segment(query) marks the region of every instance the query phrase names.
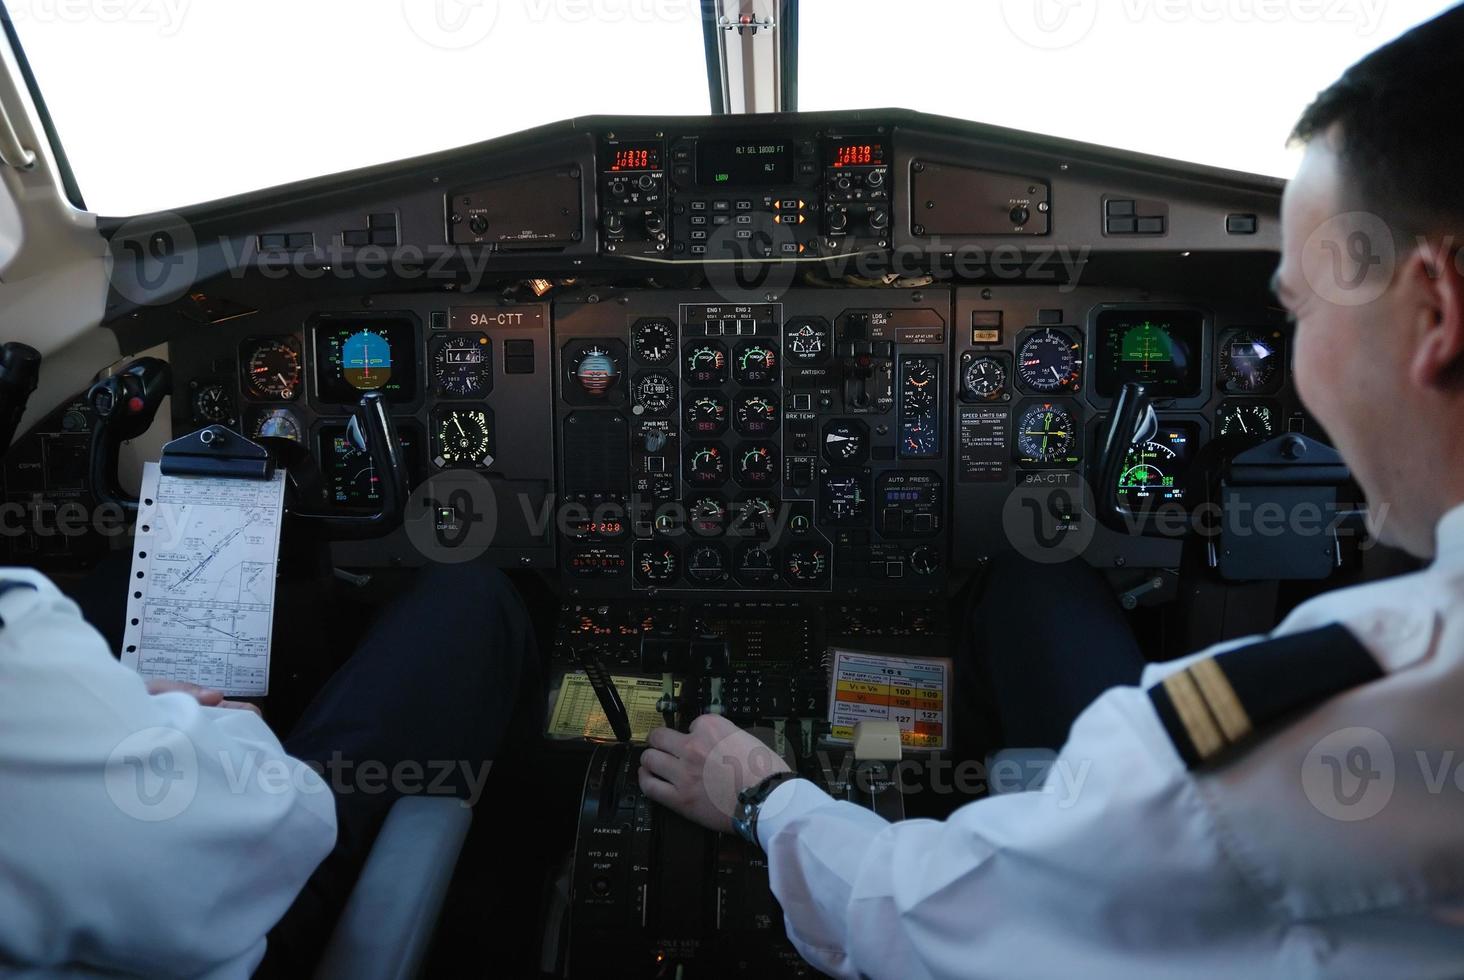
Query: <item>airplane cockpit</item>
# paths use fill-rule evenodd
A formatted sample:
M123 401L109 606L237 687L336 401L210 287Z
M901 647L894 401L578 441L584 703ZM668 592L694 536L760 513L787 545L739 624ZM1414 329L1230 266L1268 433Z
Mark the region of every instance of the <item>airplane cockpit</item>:
M637 775L651 735L712 713L754 733L804 779L887 820L942 819L972 800L1040 787L1045 757L1001 738L1001 689L1062 684L1066 669L1021 654L1057 636L1081 662L1084 624L1062 568L1082 565L1149 664L1270 630L1311 596L1417 567L1375 538L1350 465L1297 392L1292 321L1274 293L1290 122L1341 67L1446 6L1393 4L1376 24L1364 4L1264 18L1245 4L937 3L717 0L677 4L392 3L388 12L259 4L225 10L151 3L63 5L6 0L0 76L0 393L5 565L40 570L76 601L125 667L251 703L282 737L371 630L378 612L432 569L491 568L511 583L531 627L532 668L516 680L513 732L473 807L392 835L396 864L369 865L315 975L484 975L555 978L817 977L791 941L758 844L695 826L649 797ZM990 676L966 653L1005 582L1007 676ZM435 616L401 630L391 653L405 677L441 643ZM1348 281L1314 279L1311 287L1347 305ZM435 599L470 611L489 601L466 590ZM1294 83L1252 69L1284 56Z

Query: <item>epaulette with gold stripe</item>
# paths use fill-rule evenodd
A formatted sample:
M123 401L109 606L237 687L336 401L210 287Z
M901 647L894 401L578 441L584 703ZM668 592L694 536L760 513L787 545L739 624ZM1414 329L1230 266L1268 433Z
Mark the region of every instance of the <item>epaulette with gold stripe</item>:
M1373 656L1346 627L1336 624L1309 631L1285 635L1198 660L1147 690L1158 716L1189 770L1214 765L1257 738L1258 732L1315 706L1341 692L1379 678L1384 674Z

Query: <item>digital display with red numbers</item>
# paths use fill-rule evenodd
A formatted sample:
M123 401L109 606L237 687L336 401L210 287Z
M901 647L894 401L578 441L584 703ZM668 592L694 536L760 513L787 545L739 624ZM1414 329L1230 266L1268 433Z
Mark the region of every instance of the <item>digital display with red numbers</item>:
M648 144L624 144L612 148L611 164L608 169L609 172L656 170L661 169L661 149L658 143Z
M839 144L832 148L830 163L832 167L839 168L853 166L879 166L884 164L884 148L881 143L864 143Z

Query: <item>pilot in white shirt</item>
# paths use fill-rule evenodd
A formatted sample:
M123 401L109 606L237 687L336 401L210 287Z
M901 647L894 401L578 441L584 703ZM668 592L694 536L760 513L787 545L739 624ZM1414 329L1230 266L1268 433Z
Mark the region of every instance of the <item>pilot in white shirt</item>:
M1445 116L1464 102L1464 8L1455 8L1356 64L1309 109L1294 134L1308 151L1283 200L1283 258L1276 290L1296 321L1294 378L1306 406L1329 433L1367 495L1374 534L1431 563L1416 574L1327 594L1297 608L1273 631L1148 668L1139 685L1110 688L1077 717L1041 791L991 797L968 804L947 820L890 822L795 778L784 779L761 802L754 824L792 940L812 965L841 978L1102 977L1459 977L1464 975L1464 459L1464 193L1456 162L1464 157L1464 129ZM781 761L722 717L705 716L686 734L658 729L642 761L640 784L650 797L716 830L729 830L738 795ZM1371 222L1387 222L1393 242L1357 237Z
M331 790L311 767L289 756L261 717L248 709L202 705L194 695L180 691L151 695L142 677L118 663L100 634L83 620L75 603L33 569L0 568L0 878L0 975L31 968L36 976L56 977L89 970L143 976L248 977L264 956L267 932L280 920L336 840L336 806Z

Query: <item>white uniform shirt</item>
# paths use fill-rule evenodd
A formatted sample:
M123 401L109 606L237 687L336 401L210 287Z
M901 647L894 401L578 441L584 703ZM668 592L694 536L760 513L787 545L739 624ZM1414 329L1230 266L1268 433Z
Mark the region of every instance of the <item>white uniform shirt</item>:
M313 870L335 844L334 796L316 773L288 755L264 722L250 711L202 707L187 693L148 695L142 677L117 663L99 634L81 619L77 607L40 574L30 569L0 569L0 582L34 583L0 593L0 855L0 976L30 970L47 977L105 972L150 977L248 977L264 955L267 932L284 914Z
M1436 561L1422 572L1324 595L1297 608L1271 635L1278 636L1340 623L1349 628L1383 667L1385 677L1343 692L1252 744L1236 759L1212 769L1188 772L1145 692L1147 687L1198 658L1259 639L1233 641L1176 662L1150 666L1140 686L1110 689L1079 716L1041 791L990 797L964 806L944 822L917 819L890 824L866 809L833 800L807 781L788 782L771 793L757 824L790 936L807 960L836 977L919 978L1426 977L1464 977L1464 509L1461 505L1439 523Z

